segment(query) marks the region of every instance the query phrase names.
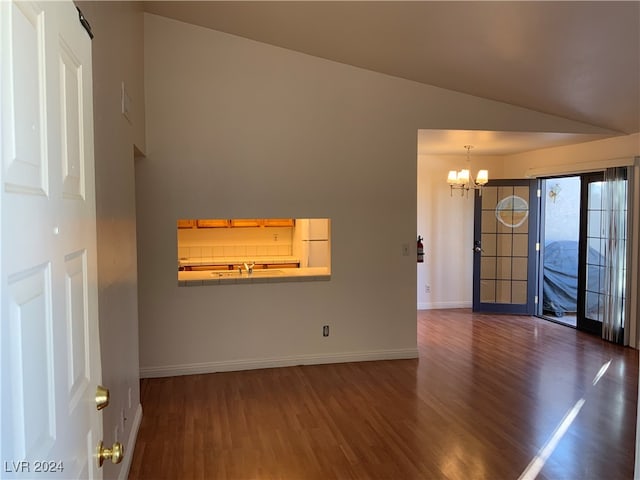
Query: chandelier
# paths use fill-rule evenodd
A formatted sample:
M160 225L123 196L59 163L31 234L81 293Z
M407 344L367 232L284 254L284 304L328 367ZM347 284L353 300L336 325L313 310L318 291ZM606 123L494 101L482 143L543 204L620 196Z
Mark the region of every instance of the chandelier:
M479 194L482 195L482 188L488 181L488 170L485 169L479 170L475 180L470 174L470 170L467 168L459 171L453 170L449 171L447 181L450 186L451 191L451 195L453 195L453 190L460 190L462 196L466 191L468 196L469 189L479 190ZM467 161L469 167L470 165L470 151L473 147L473 145L465 145L464 147L467 151Z

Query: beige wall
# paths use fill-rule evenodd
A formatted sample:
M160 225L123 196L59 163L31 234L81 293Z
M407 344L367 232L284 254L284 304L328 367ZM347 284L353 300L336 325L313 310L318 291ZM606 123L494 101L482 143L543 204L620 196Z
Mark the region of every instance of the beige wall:
M166 375L278 365L416 356L416 268L415 264L417 157L417 129L436 128L595 132L592 127L493 102L358 69L152 15L145 15L145 73L147 157L138 164L136 181L139 256L140 362L142 376ZM175 282L176 222L178 218L330 217L332 224L332 281L326 282L237 285L179 288ZM324 339L321 334L323 324L331 325L331 335ZM410 256L402 256L402 244L410 244Z
M103 411L104 442L109 445L118 440L125 445L125 460L120 466L106 462L104 469L105 478L124 478L133 450L128 448L133 442L136 424L141 416L139 390L137 273L134 162L134 143L140 152L145 150L143 76L143 19L139 4L124 2L77 2L91 24L95 37L92 44L93 58L96 191L100 328L103 383L111 392L110 405ZM134 106L130 122L121 115L120 92L122 80L126 82Z

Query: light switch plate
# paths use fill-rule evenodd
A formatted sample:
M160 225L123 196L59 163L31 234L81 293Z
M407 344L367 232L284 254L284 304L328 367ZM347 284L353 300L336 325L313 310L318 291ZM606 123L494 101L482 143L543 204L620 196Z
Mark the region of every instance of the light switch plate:
M407 243L403 244L402 245L402 255L405 256L409 256L409 248L410 250L409 244L405 244Z

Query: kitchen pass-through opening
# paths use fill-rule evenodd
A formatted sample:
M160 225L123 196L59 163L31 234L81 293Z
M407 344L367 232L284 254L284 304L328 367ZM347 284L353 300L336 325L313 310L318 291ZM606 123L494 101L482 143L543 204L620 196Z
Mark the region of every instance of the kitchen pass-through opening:
M178 219L177 224L177 269L179 285L188 286L199 283L211 284L226 283L285 281L316 279L327 279L331 272L331 223L329 218L217 218L213 219Z

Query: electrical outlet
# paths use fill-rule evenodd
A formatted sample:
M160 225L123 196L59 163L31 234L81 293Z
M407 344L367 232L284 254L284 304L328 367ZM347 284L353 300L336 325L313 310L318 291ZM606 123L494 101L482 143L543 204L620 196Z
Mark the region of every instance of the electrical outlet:
M410 249L409 244L405 243L406 244L402 244L402 255L405 256L409 256L409 251Z
M431 293L431 289L430 285L425 285L425 293Z
M274 242L278 242L278 234L274 234L273 236Z
M328 325L323 326L322 334L323 332L323 337L328 337L329 335L329 327Z

